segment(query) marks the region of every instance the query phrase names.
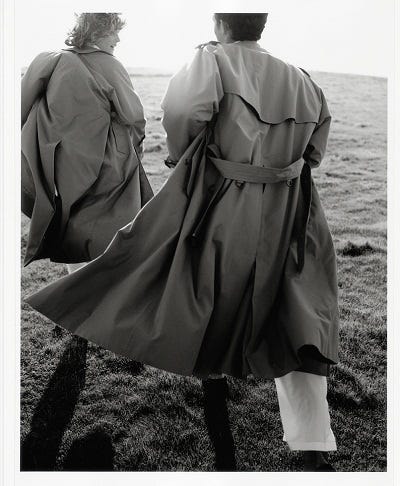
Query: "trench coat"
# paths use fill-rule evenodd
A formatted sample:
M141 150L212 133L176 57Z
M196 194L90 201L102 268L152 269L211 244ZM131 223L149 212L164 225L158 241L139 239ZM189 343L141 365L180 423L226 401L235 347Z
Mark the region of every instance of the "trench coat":
M81 49L71 48L56 52L43 52L35 58L23 77L21 93L22 149L22 210L31 220L24 265L38 259L49 258L54 261L69 263L89 261L103 252L117 230L130 221L153 194L141 165L140 156L145 127L143 107L122 64L112 55L94 48Z
M119 231L105 253L88 265L50 285L27 299L31 306L61 326L114 352L175 373L202 377L216 372L238 377L279 377L295 369L325 375L338 358L338 320L336 258L331 236L311 173L320 164L325 151L331 118L323 92L305 72L274 57L256 43L238 42L233 44L202 45L197 50L193 60L172 78L162 104L171 166L176 165L171 175L158 194L139 212L134 221Z

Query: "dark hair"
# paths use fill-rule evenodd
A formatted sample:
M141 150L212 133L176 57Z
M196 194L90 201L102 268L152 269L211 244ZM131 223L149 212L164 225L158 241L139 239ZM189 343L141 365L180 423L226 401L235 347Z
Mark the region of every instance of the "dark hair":
M64 41L66 45L81 48L91 44L94 44L99 38L104 37L121 29L125 25L125 21L120 18L118 13L82 13L78 15L75 13L76 20L76 24L68 34L68 38Z
M256 41L260 39L267 20L268 13L215 13L214 16L216 21L222 21L226 23L231 32L232 41L238 41L249 40Z

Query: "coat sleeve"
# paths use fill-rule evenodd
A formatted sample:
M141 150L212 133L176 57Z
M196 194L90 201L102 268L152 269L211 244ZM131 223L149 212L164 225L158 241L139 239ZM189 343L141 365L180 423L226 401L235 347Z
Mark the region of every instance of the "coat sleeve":
M321 89L319 89L322 103L319 120L309 141L303 156L305 161L313 168L319 167L324 156L326 150L331 121L331 117L325 97Z
M219 103L223 96L223 87L217 63L211 47L205 47L197 50L192 61L186 65L171 79L161 105L164 112L162 123L167 134L167 145L169 153L169 158L173 161L178 161L186 149L206 124L219 110Z
M129 125L134 145L141 155L142 149L142 143L145 137L145 129L146 121L144 117L144 113L143 106L138 95L134 89L129 75L125 68L117 60L117 64L109 73L111 77L110 81L113 87L111 98L115 112L119 122L125 125Z
M21 124L24 125L28 117L30 111L35 102L45 91L52 73L60 57L60 53L54 52L44 52L35 57L22 78L21 87Z

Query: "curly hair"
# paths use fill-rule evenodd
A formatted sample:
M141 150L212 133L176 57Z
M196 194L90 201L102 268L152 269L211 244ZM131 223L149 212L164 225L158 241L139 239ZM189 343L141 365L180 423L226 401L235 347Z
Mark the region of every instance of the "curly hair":
M268 13L215 13L214 16L216 21L222 21L226 23L231 32L232 41L242 41L247 40L256 41L260 39L267 20Z
M82 13L78 15L75 13L76 20L76 24L70 32L68 32L68 36L65 41L65 45L81 48L95 43L99 39L122 29L125 23L120 17L120 13Z

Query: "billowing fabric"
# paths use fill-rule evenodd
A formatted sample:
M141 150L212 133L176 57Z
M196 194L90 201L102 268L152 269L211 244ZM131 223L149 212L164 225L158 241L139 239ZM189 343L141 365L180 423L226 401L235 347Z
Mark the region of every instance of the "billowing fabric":
M37 310L61 326L110 350L162 369L186 375L206 376L221 373L234 376L280 377L296 369L326 376L329 364L337 362L338 330L336 259L331 236L309 169L319 165L326 148L330 118L323 92L304 72L273 57L252 41L204 47L198 50L192 62L172 78L162 105L170 159L178 161L173 173L157 195L141 210L133 222L119 231L106 252L93 262L31 296L27 301ZM265 175L264 168L281 176L289 170L290 178L272 182L248 181L256 172ZM219 158L231 168L235 162L248 179L220 172L211 158ZM300 176L288 167L299 160L303 158ZM305 244L303 251L297 251L303 227ZM299 266L298 257L304 253L304 263Z
M102 253L118 229L127 224L153 194L140 162L141 144L144 138L145 120L141 103L132 86L128 73L114 56L94 48L86 49L71 48L56 52L41 53L32 62L22 80L22 211L32 219L24 264L43 258L69 263L89 261Z

